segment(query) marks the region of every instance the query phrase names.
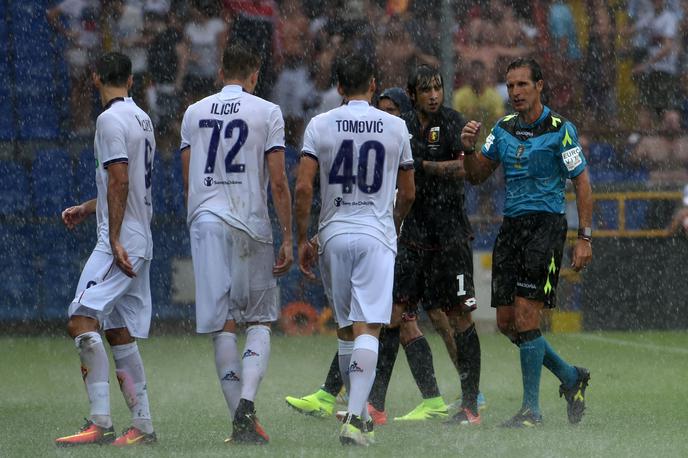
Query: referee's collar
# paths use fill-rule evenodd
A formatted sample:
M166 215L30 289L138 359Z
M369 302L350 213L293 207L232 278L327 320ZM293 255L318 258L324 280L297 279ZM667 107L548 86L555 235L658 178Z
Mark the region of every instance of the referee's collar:
M231 84L223 87L220 94L220 99L230 99L235 98L242 94L243 90L242 86L238 85Z
M536 121L531 124L527 125L523 125L521 122L521 119L519 115L518 122L518 126L524 128L532 128L539 124L540 123L549 115L550 111L551 111L549 107L545 105L543 105L543 110L541 114Z

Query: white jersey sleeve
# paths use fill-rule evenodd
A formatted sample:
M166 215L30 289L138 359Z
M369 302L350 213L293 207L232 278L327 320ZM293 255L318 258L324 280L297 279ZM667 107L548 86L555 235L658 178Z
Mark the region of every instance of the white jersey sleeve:
M128 155L126 142L125 127L121 119L120 119L111 112L106 111L102 115L98 117L96 124L96 130L98 133L100 159L106 169L110 164L120 162L128 162Z
M279 106L275 105L271 111L268 120L268 135L264 150L267 154L268 153L276 149L285 149L285 128L282 113Z

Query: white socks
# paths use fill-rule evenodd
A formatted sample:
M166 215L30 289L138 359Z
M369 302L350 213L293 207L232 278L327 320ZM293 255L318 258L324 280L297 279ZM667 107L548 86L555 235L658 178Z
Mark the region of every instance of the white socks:
M213 340L216 368L222 391L229 409L231 418L233 418L241 396L242 387L241 376L241 363L238 355L237 340L237 336L233 333L223 331L213 335Z
M353 351L350 356L349 373L350 386L348 406L347 411L364 419L368 419L367 406L367 401L375 378L379 344L378 339L371 335L363 334L355 338L353 345Z
M122 394L132 414L132 425L145 433L149 434L154 431L151 419L150 409L147 391L147 384L142 360L136 342L133 342L128 344L111 346L113 357L115 362L116 372Z
M253 402L259 387L261 381L266 371L270 354L270 340L271 332L270 328L264 325L252 325L247 328L246 333L246 341L243 353L241 359L241 373L242 377L241 398Z
M88 395L90 406L90 419L97 425L106 428L112 427L110 408L109 387L109 361L100 334L96 332L87 332L77 336L74 340L80 356L82 374Z

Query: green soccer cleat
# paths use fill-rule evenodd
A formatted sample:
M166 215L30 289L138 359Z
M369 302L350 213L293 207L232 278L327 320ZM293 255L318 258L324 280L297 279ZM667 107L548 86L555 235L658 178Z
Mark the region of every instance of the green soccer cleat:
M342 445L347 445L362 446L366 447L370 445L369 439L365 424L359 417L347 412L340 430L339 438Z
M331 416L334 410L335 397L321 389L318 390L318 391L310 395L299 398L288 396L286 397L286 401L289 406L304 414L316 417L323 418Z
M585 393L590 377L590 373L587 369L579 367L574 367L578 373L577 380L573 387L567 389L563 385L560 385L559 393L560 397L564 397L567 402L567 413L568 419L571 424L576 424L580 422L583 416L585 409Z
M443 419L448 417L448 408L441 397L435 397L437 398L426 399L409 413L403 416L394 418L395 421L420 421L438 419Z

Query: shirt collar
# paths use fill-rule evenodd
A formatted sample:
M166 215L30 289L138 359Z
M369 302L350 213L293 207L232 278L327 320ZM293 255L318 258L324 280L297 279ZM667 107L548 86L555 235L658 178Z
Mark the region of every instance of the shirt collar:
M222 88L220 95L220 99L229 99L236 98L243 93L243 88L239 85L230 84L232 85L227 85Z
M532 128L539 124L549 115L550 111L549 107L545 105L543 105L543 110L541 114L536 121L529 125L524 125L521 123L521 119L519 116L519 127L528 128Z

